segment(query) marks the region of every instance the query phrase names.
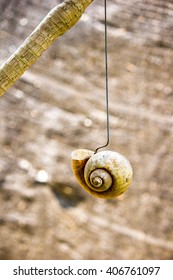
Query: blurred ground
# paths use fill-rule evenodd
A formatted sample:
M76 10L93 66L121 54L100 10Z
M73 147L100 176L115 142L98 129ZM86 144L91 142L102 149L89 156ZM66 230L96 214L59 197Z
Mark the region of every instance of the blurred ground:
M21 78L0 100L0 259L173 259L173 159L172 155L173 149L173 69L172 65L173 53L173 1L155 0L151 1L117 0L108 1L109 45L109 73L111 142L109 149L117 151L128 157L134 169L134 181L128 191L119 199L106 201L89 196L79 186L72 174L70 154L73 150L79 148L94 149L105 142L105 89L103 3L96 0L89 7L77 25L56 41L31 69L26 72ZM43 1L38 5L37 0L0 0L0 62L4 62L31 32L52 7L61 1Z

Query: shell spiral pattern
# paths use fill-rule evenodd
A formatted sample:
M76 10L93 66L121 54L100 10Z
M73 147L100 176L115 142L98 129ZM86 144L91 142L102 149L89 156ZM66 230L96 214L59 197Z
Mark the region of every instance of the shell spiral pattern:
M88 192L93 195L97 197L104 198L111 198L116 197L120 195L126 191L130 184L132 180L133 174L132 168L130 162L122 155L116 152L110 151L104 151L96 153L95 155L93 151L82 149L77 150L73 151L72 156L72 168L75 175L80 185Z

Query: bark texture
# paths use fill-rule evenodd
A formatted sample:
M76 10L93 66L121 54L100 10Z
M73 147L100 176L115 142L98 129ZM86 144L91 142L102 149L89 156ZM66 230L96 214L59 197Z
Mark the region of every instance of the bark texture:
M0 97L13 85L15 81L19 79L22 74L30 67L31 67L42 54L58 37L62 35L74 25L80 18L84 11L87 7L93 0L65 0L63 3L53 8L43 20L36 28L32 33L10 58L0 68Z

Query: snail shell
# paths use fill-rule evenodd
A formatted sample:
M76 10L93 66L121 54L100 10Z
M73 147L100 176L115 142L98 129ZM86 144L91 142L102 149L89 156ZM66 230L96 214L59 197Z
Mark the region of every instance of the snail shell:
M116 152L108 151L104 151L94 154L94 152L89 150L79 149L72 152L72 168L75 175L80 185L88 192L93 195L97 197L104 198L111 198L116 197L124 193L129 186L132 180L133 173L132 168L129 161L122 155Z

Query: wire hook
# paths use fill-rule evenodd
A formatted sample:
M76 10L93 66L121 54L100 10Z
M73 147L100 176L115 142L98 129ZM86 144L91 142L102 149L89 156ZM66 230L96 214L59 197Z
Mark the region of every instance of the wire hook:
M107 135L107 140L106 144L103 145L97 148L94 153L96 154L98 151L98 150L103 148L109 145L110 137L110 133L109 116L109 93L108 76L108 50L107 27L107 5L106 0L104 0L104 17L105 35L105 67L106 85L106 117Z

